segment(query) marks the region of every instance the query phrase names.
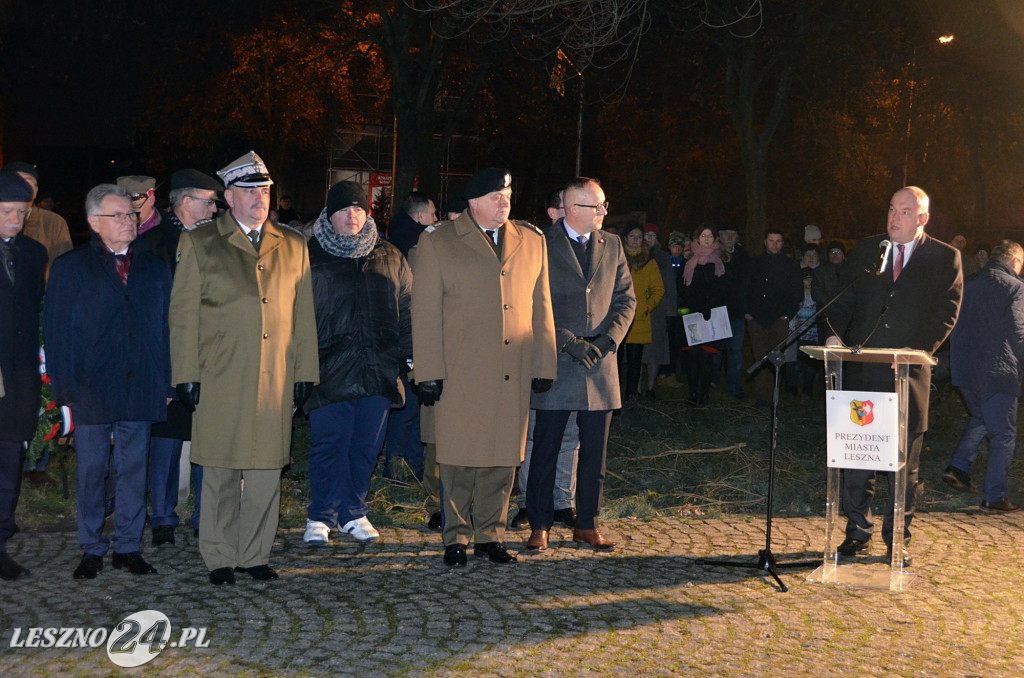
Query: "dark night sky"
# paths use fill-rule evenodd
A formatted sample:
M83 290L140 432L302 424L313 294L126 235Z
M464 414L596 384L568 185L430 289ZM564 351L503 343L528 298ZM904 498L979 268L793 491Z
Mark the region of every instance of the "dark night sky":
M3 123L3 160L25 159L40 164L43 187L70 196L81 195L82 187L140 167L146 160L133 157L146 145L138 137L139 123L161 99L204 85L214 69L230 56L226 36L248 31L281 2L265 0L178 1L141 0L131 4L102 0L0 0L0 113ZM962 88L991 105L1024 112L1024 2L1018 0L903 0L906 14L893 14L911 40L921 42L916 55L920 70L951 89ZM874 25L886 22L890 3L861 0L853 2L854 12L863 11L864 22ZM956 33L955 56L942 55L930 39L942 33ZM893 45L893 62L907 58L908 44ZM645 72L633 73L632 88L644 88ZM840 42L859 31L839 31L833 39ZM658 40L647 40L644 49L659 50ZM196 63L195 54L202 53L206 65Z

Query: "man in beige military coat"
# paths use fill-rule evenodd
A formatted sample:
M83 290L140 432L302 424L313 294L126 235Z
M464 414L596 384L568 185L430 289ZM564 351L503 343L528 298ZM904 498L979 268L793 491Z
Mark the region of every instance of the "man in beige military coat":
M474 538L474 554L502 564L516 559L502 545L515 469L523 460L531 391L549 388L558 371L545 247L543 235L528 224L509 221L511 180L508 170L491 168L474 174L461 194L470 205L456 220L427 228L411 253L414 276L412 311L415 373L422 405L435 405L437 454L443 494L445 561L450 566L465 566L467 544Z
M172 377L181 401L196 407L192 438L191 459L204 467L200 523L200 550L214 584L234 584L234 571L246 572L259 581L279 577L268 564L278 522L281 470L289 461L293 408L301 405L319 376L316 329L306 240L294 230L278 228L268 220L271 180L263 161L251 151L217 173L226 184L225 197L231 211L181 234L170 306Z

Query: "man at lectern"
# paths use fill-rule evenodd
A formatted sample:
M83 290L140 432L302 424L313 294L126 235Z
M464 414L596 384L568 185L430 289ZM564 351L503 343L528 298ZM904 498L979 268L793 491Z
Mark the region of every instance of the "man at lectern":
M929 216L929 196L921 189L910 185L894 193L888 207L887 236L878 235L860 240L852 252L844 274L845 284L857 277L855 284L829 310L826 323L832 332L825 345L873 348L910 348L933 353L951 332L958 315L964 283L958 251L924 233ZM903 566L912 564L906 547L910 541L923 436L927 429L930 370L925 366L911 365L909 380L906 504L903 537ZM842 507L847 519L846 538L836 550L843 556L853 556L868 549L875 525L871 510L877 472L846 469L843 476ZM888 391L894 390L894 370L888 365L849 363L845 366L844 387L853 390ZM881 533L891 555L893 540L894 473L887 473L890 491ZM886 248L885 237L891 242L891 248Z

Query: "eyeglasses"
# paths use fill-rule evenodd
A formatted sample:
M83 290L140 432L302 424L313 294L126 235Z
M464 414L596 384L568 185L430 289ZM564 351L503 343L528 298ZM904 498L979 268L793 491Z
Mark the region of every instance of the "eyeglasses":
M148 192L144 193L132 193L128 196L132 202L136 202L147 199L149 197L149 193Z
M207 205L212 205L216 204L216 200L214 199L201 198L190 195L186 195L189 199L204 203Z
M92 216L104 217L113 219L116 221L134 223L138 222L140 212L123 213L119 212L120 213L106 214L97 214Z
M610 202L606 201L605 202L593 205L581 204L575 203L574 206L585 207L595 209L595 210L602 209L606 212L608 212Z

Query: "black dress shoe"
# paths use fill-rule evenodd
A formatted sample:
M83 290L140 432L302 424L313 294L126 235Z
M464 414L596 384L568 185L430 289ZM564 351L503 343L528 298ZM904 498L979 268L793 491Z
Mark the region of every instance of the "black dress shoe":
M94 579L103 568L103 562L102 557L90 554L84 554L79 564L73 574L73 579Z
M869 548L870 540L860 540L853 538L846 538L836 549L839 554L847 557L854 556L859 552L863 551Z
M212 584L217 585L235 585L235 580L234 571L229 567L221 567L210 572L209 577Z
M465 567L467 562L467 553L465 545L461 544L453 544L445 547L443 559L445 564L452 567Z
M907 547L903 547L902 558L902 567L905 568L911 567L913 559L911 554ZM886 562L891 563L893 554L891 545L887 548Z
M440 511L435 511L430 515L429 520L426 526L431 530L436 531L440 531L442 527L442 515Z
M131 553L114 553L112 560L113 567L116 569L127 569L130 573L139 575L146 574L154 574L158 571L144 560L139 552L133 552Z
M238 567L234 568L234 572L241 573L248 573L254 580L261 581L266 581L279 579L278 573L267 565L260 565L247 568Z
M17 563L3 550L0 554L0 579L11 581L30 574L29 570L21 566Z
M507 551L503 544L499 542L488 542L474 545L474 556L479 557L487 556L493 562L502 564L517 561L516 556Z
M175 542L174 527L167 525L160 526L156 526L152 528L152 542L154 546L165 544L174 544Z
M568 508L555 510L553 514L554 521L560 523L569 528L576 528L576 512L574 508L570 507Z
M517 530L522 529L529 525L529 518L527 509L524 507L519 509L517 513L513 518L510 524L510 528Z
M903 567L909 567L913 562L913 557L910 553L910 550L904 544L903 549ZM893 561L893 544L886 544L886 562L889 563Z

